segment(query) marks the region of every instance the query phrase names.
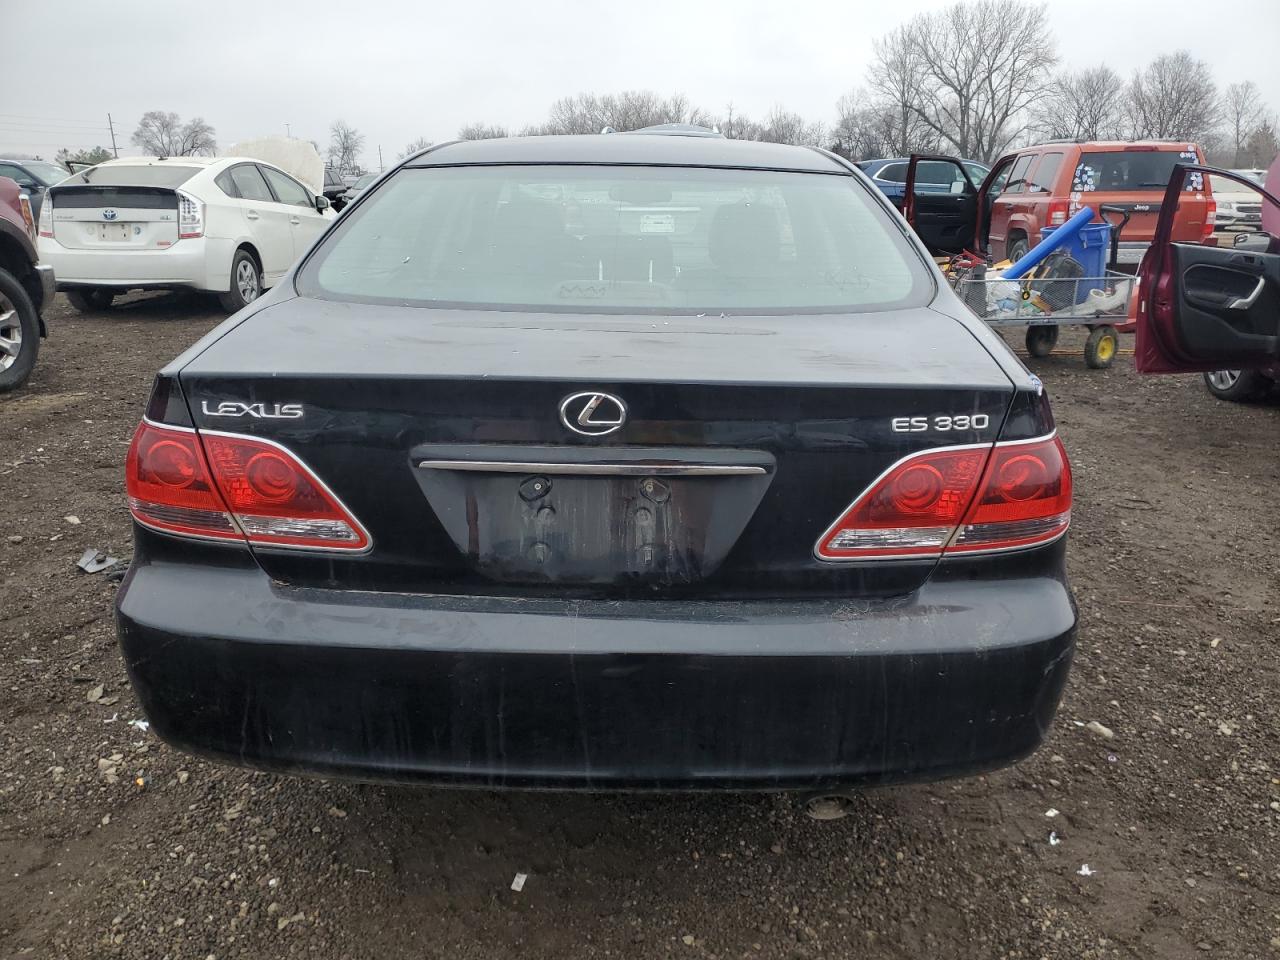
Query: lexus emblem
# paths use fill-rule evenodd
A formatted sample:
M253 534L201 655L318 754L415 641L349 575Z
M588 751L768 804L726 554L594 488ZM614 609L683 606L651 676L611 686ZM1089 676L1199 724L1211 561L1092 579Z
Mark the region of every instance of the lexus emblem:
M614 395L596 392L574 393L566 398L560 404L560 420L570 431L587 436L603 436L619 430L627 421L627 409L625 403Z
M102 212L102 216L105 221L113 221L117 219L118 215L117 211L114 209L104 209Z

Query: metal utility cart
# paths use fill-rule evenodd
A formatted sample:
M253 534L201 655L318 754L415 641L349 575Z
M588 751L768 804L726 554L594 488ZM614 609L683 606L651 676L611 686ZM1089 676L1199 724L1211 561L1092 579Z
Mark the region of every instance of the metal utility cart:
M1118 352L1119 336L1114 323L1122 323L1127 317L1137 278L1117 270L1119 234L1129 219L1128 211L1103 205L1100 212L1121 215L1118 224L1108 220L1110 260L1104 269L1086 270L1075 257L1054 254L1029 275L1017 280L989 277L987 263L964 258L954 258L947 271L954 288L966 305L993 327L1026 326L1026 348L1032 357L1047 357L1056 345L1061 325L1084 325L1090 332L1084 350L1085 363L1092 369L1109 368Z

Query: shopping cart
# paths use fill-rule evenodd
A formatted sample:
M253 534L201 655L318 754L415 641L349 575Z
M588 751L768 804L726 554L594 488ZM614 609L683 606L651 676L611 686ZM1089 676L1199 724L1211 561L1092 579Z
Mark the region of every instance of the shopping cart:
M1102 232L1111 251L1107 269L1096 270L1098 258L1073 256L1070 252L1055 252L1028 276L1014 281L991 275L987 264L972 258L955 258L948 266L948 274L959 297L974 313L994 327L1026 326L1026 348L1033 357L1047 357L1056 345L1061 325L1083 325L1090 330L1084 350L1085 363L1092 369L1109 368L1118 352L1119 339L1115 324L1125 322L1136 287L1136 277L1116 270L1119 235L1130 216L1126 210L1103 205L1100 212L1120 214L1119 223L1107 222L1111 230ZM1081 260L1093 260L1093 271L1081 265Z

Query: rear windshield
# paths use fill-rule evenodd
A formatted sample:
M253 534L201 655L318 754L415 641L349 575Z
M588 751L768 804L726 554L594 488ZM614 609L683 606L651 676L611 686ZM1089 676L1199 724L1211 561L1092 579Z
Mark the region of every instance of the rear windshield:
M510 308L550 311L679 312L765 312L866 310L927 303L933 283L920 258L864 187L849 176L726 169L595 166L494 166L402 169L340 223L300 272L297 288L305 295L349 301Z
M1159 151L1083 153L1073 176L1072 190L1081 192L1096 191L1163 191L1168 185L1174 166L1179 163L1198 163L1194 152L1181 153L1167 150Z
M134 164L97 166L80 172L63 181L63 185L128 186L147 186L177 188L200 171L201 167L166 164Z

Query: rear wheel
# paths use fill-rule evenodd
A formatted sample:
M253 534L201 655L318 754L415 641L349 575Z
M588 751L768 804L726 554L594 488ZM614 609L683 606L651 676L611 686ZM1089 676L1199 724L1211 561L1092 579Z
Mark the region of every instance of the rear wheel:
M17 279L5 270L0 270L0 392L7 392L20 386L28 377L35 363L39 349L39 320L35 306Z
M1205 372L1204 377L1206 386L1210 393L1218 399L1234 402L1246 402L1258 398L1267 392L1274 383L1271 379L1256 371L1226 370Z
M68 300L78 312L86 314L99 312L108 309L111 305L115 295L112 291L102 288L81 288L67 291Z
M1040 358L1049 356L1057 343L1059 335L1059 329L1057 325L1051 324L1035 325L1027 327L1025 340L1027 352L1033 357Z
M1019 235L1015 235L1009 242L1007 246L1007 258L1012 262L1016 262L1024 256L1025 256L1029 248L1029 243L1026 237Z
M1115 328L1109 325L1101 325L1092 330L1086 343L1084 353L1086 364L1090 369L1104 369L1111 366L1118 351L1118 333Z
M255 300L261 295L262 289L261 271L255 259L247 250L242 249L237 251L232 263L230 279L230 291L219 295L219 301L222 307L229 312L236 312Z

